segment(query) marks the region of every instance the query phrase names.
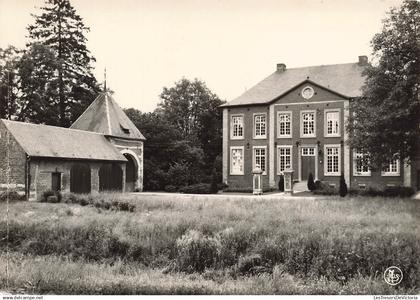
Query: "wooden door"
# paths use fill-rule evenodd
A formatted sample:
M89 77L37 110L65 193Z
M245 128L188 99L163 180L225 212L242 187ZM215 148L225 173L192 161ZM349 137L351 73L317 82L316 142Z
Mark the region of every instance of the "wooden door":
M77 163L73 164L70 170L70 191L73 193L90 193L91 191L91 171L89 165L85 163Z
M122 191L122 184L123 172L121 168L118 164L112 163L113 164L109 163L107 164L103 164L99 170L99 190L102 191Z
M61 189L61 173L55 172L56 173L52 173L52 191L60 191Z
M312 174L315 179L315 148L313 147L303 147L301 151L301 164L302 162L301 169L301 176L302 180L308 180L309 174L309 173L313 173Z

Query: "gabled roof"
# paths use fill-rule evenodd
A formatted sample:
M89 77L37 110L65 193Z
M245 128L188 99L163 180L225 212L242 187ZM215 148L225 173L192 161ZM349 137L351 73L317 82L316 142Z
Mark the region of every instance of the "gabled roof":
M144 140L146 139L118 105L111 95L107 91L106 93L102 93L98 96L78 119L74 122L70 128L100 133L109 136L139 140Z
M26 153L29 157L46 157L53 158L76 159L102 160L115 161L126 161L125 157L108 141L104 135L96 133L53 126L35 124L6 120L1 119L3 123Z
M326 65L287 69L283 71L277 71L272 74L248 90L238 97L223 105L221 107L246 105L265 104L275 100L306 80L308 80L339 94L349 98L361 96L361 89L364 83L364 77L361 75L365 67L357 63L349 63L345 64Z

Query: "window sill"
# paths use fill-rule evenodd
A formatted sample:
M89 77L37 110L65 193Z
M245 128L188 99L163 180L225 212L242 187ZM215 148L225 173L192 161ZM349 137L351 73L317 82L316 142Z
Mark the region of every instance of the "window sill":
M277 136L278 139L290 139L293 137L290 135L286 136Z
M234 174L231 173L230 176L243 176L244 174L243 173L241 174L236 173Z
M300 138L316 138L316 135L304 135L306 136L301 135Z
M265 136L254 136L253 139L259 140L266 139L268 138Z
M371 175L371 173L367 174L357 173L353 173L353 176L358 177L370 177Z
M324 176L333 176L338 177L336 176L341 176L341 174L339 173L324 173Z
M341 137L341 134L333 134L335 135L331 134L329 135L327 134L323 136L326 138Z
M230 137L230 140L244 140L244 137Z
M381 176L384 177L399 177L400 175L400 173L381 173Z

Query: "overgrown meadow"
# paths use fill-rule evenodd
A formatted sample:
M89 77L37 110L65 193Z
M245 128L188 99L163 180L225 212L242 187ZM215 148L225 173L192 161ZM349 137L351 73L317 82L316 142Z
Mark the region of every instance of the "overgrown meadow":
M41 294L410 294L419 293L420 279L419 201L377 198L345 198L325 197L318 200L257 200L249 198L235 199L223 197L164 199L142 195L99 194L94 196L64 195L60 203L14 202L10 204L9 249L11 253L6 254L6 204L1 202L0 248L0 290ZM404 280L396 287L387 285L383 279L383 271L390 266L398 266L404 273ZM7 287L5 270L7 257L9 262L9 281Z

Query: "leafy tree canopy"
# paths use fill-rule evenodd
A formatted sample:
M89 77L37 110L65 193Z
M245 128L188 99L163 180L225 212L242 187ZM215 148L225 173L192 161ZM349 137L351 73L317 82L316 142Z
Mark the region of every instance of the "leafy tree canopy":
M361 149L370 155L369 160L373 166L378 167L387 162L392 158L396 158L412 160L415 156L416 148L420 139L419 125L420 115L420 100L419 96L420 80L420 2L407 0L400 7L391 9L387 17L383 22L383 27L381 32L375 35L371 42L376 63L366 68L366 84L363 91L363 96L351 103L352 114L348 128L351 134L350 142L353 147Z

